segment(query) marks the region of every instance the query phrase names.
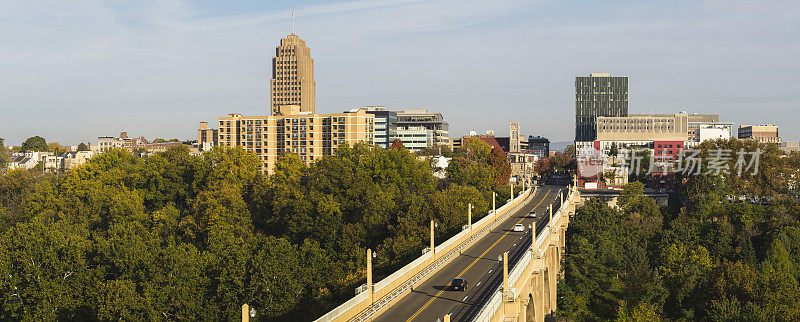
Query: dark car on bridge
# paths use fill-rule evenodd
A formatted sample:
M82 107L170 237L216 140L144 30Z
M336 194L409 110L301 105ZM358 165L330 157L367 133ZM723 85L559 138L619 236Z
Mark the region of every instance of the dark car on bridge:
M450 285L451 285L450 289L455 291L457 290L461 291L465 291L467 287L467 283L465 279L459 278L457 278L452 281Z

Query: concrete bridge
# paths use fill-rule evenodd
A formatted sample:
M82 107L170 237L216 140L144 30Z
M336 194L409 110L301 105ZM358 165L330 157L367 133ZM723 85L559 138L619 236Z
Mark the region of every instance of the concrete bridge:
M556 283L561 274L561 261L564 251L565 233L580 193L571 186L547 186L524 189L520 195L473 224L470 211L468 223L462 232L438 245L431 240L430 250L393 274L374 284L369 273L366 285L362 286L355 297L323 316L317 321L435 321L439 320L510 321L541 321L556 310ZM450 282L455 278L465 278L468 283L467 291L450 290ZM367 259L368 272L371 272L371 255L368 250ZM518 224L523 225L525 231L516 231L512 228ZM528 215L532 210L536 213L535 217Z
M575 212L576 203L580 198L579 192L570 185L568 192L555 213L550 212L550 219L544 227L536 227L536 234L531 234L532 241L531 246L521 260L516 263L509 273L508 261L504 261L503 284L496 290L494 295L473 320L478 321L544 321L546 316L553 314L557 308L557 281L563 277L561 265L565 250L565 233ZM450 319L446 316L445 321Z

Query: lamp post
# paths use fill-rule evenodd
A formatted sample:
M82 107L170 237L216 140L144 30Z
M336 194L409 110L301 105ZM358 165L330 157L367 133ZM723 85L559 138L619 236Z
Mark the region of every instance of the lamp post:
M504 293L508 291L509 290L508 285L508 252L504 252L503 255L503 289Z
M493 191L492 201L493 213L494 218L496 221L496 192Z
M471 218L473 206L470 202L468 205L468 226L470 233L472 230L472 222Z
M430 250L432 253L432 260L436 261L435 260L435 252L434 233L434 229L439 226L438 225L433 219L431 219L430 226Z
M536 245L536 224L535 220L532 224L531 232L532 238L532 245L533 255L538 255L538 249Z
M373 293L372 269L372 260L376 257L376 253L372 252L371 248L366 250L367 270L367 292L368 290L370 304L374 304Z

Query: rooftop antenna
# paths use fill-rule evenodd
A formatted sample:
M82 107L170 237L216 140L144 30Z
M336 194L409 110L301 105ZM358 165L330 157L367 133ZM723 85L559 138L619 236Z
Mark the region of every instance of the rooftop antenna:
M292 10L291 17L291 22L292 34L295 34L295 23L294 10Z

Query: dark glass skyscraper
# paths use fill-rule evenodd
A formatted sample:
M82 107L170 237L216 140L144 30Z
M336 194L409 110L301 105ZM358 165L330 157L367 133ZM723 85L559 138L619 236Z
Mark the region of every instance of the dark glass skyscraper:
M601 116L628 116L628 77L613 77L609 74L605 73L593 73L586 77L576 77L575 85L576 91L576 108L575 141L580 142L589 142L596 140L596 117Z

